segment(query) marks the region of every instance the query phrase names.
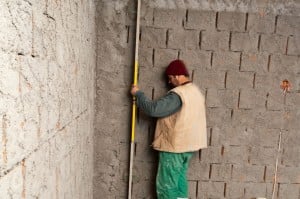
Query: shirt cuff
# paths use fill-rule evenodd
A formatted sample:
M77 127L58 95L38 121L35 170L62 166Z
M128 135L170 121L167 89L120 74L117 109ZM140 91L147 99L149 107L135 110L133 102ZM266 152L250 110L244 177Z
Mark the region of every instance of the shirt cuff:
M138 90L135 94L135 96L139 97L140 96L144 94L142 91Z

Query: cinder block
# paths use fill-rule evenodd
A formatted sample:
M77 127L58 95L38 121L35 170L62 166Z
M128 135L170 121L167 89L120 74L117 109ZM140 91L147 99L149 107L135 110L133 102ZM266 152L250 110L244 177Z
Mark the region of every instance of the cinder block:
M256 118L258 114L257 111L253 110L247 110L243 109L235 110L234 108L232 115L232 125L235 127L241 126L246 127L250 127L255 126L255 122L256 122L255 118Z
M172 29L167 33L169 33L168 42L168 48L175 49L199 49L199 46L200 32L196 30L192 30L176 29Z
M154 50L154 66L157 67L161 67L166 68L170 62L178 58L178 52L177 50L169 49L158 49L158 48Z
M298 119L300 115L299 109L295 109L295 110L292 109L287 112L282 114L281 118L283 118L283 125L285 129L289 129L287 128L292 127L292 129L298 129L300 128L300 124L298 120Z
M239 52L214 52L212 56L212 67L217 70L223 70L227 71L228 70L238 71L239 69L240 63L240 59L241 53Z
M217 107L232 108L236 108L238 104L238 92L237 90L225 89L219 89L209 88L208 90L207 88L206 102L206 106L210 108Z
M266 197L267 192L266 194L267 184L265 183L249 183L245 184L245 198L251 198Z
M209 69L209 70L198 69L194 71L194 79L193 81L203 89L206 88L214 88L221 89L225 87L225 83L224 85L225 79L225 72L213 70Z
M253 72L240 72L230 71L227 73L226 84L226 88L233 89L249 89L253 88L254 74Z
M233 198L243 198L244 194L244 187L245 187L244 183L238 182L229 182L231 183L227 183L226 190L226 197Z
M247 31L253 32L256 33L264 33L268 34L270 33L274 33L275 29L275 16L276 15L263 13L264 14L256 13L250 13L248 16Z
M296 129L291 129L287 131L282 131L282 146L285 147L298 147L298 143L297 145L299 138L300 140L300 134L297 132L300 132ZM278 132L279 134L279 131Z
M134 183L132 186L132 193L133 193L132 197L137 199L140 198L151 198L155 192L155 181L151 180L142 180L137 183Z
M258 74L255 76L255 80L254 85L255 83L255 89L259 91L263 91L267 93L268 92L272 91L276 91L280 89L280 84L284 77L268 73L264 74Z
M279 191L278 189L279 196L278 198L282 199L286 198L293 199L298 199L300 194L300 185L298 184L280 184L279 187Z
M199 162L199 160L198 158L194 158L190 161L190 165L188 171L188 180L198 181L207 180L209 179L209 175L210 167L208 163Z
M250 109L255 108L256 100L256 93L253 89L251 90L241 89L239 99L239 108L244 109Z
M156 173L158 165L158 163L151 162L140 160L135 160L134 164L133 173L133 183L136 184L137 184L144 181L151 181L155 182Z
M222 159L223 159L221 152L222 149L221 146L216 146L214 147L209 147L205 149L201 150L201 163L222 163Z
M229 126L224 125L222 126L216 126L214 127L209 131L211 135L210 140L210 145L214 147L218 146L222 146L227 144L226 135L228 131L226 130L229 129L233 129Z
M240 71L251 72L256 72L260 74L264 74L268 72L268 57L269 57L268 53L242 53L242 57Z
M255 147L251 147L249 160L251 164L264 166L265 165L274 165L276 161L277 149L278 148L273 148Z
M145 26L151 26L153 25L154 17L154 9L149 7L142 3L141 5L140 20L140 24L143 24ZM134 12L133 12L134 14L136 13Z
M300 53L300 36L296 35L298 36L293 36L289 37L288 43L288 47L287 54L290 55L298 55L299 57Z
M164 75L165 68L161 67L154 67L153 70L149 70L149 68L142 67L140 68L139 69L139 77L140 81L139 83L140 87L144 90L149 98L153 97L152 96L152 89L158 86L157 88L161 88L163 84L164 86L167 80L163 79Z
M166 48L166 30L164 29L160 29L148 27L141 27L141 41L140 43L142 48Z
M286 104L289 106L293 106L300 107L300 93L289 93L289 97L287 98L286 99Z
M211 53L207 51L197 50L184 50L180 52L180 59L183 59L185 62L190 71L193 69L201 69L210 68ZM195 79L199 78L199 75L195 74L194 73L194 77Z
M203 31L201 34L201 41L200 48L204 50L223 51L227 51L229 48L229 32L222 31L218 32L219 31Z
M209 178L213 181L227 181L231 180L232 165L230 164L212 164L211 167L211 178Z
M207 119L207 126L213 126L221 124L225 122L226 123L230 123L231 121L231 111L230 109L222 108L207 108L207 113L206 111Z
M247 163L249 154L248 147L242 146L225 146L223 150L223 154L224 161L225 163L238 164L243 164ZM237 178L234 178L232 175L233 179L235 179Z
M214 140L214 141L226 146L250 146L254 143L255 143L258 136L257 136L255 131L251 127L239 126L235 127L231 126L225 126L219 129L223 132L222 133L219 137L220 140ZM217 129L214 128L212 132L212 134L216 133Z
M263 90L261 90L255 89L256 94L255 97L256 98L255 101L255 107L258 109L262 109L266 108L267 92L266 92Z
M258 38L259 38L258 34L254 33L232 33L231 36L230 50L234 51L251 52L257 52L258 50Z
M284 97L282 91L278 90L276 91L271 91L268 93L266 107L269 110L276 110L274 111L279 110L277 111L281 110L284 110L285 105L284 104Z
M152 118L146 115L143 111L139 109L140 113L138 115L139 118L137 119L136 130L135 138L136 144L144 150L144 148L147 148L147 145L150 146L152 141L153 137L150 137L151 134L154 133L153 128L153 124L151 124L151 120ZM147 97L152 97L151 95Z
M223 182L213 182L209 181L209 182L200 181L198 184L198 193L197 198L201 199L214 198L224 198L224 191L225 183Z
M221 103L219 97L218 91L217 89L209 88L211 89L207 89L207 93L205 103L206 101L206 107L210 108L217 107L221 107Z
M276 33L284 35L293 35L295 36L300 34L300 16L286 16L282 15L278 17L278 19L276 29Z
M289 167L279 166L278 171L278 183L290 183L294 184L298 183L298 185L300 181L299 177L300 173L300 167Z
M261 52L276 53L278 53L285 54L286 50L287 42L287 37L279 35L275 35L276 34L272 35L262 35L261 37L260 48L259 48Z
M143 67L143 66L146 67L152 67L153 65L153 49L151 48L140 48L139 51L139 65Z
M218 18L217 27L219 30L236 31L242 32L245 31L246 15L245 13L231 12L221 12L219 13L218 14Z
M274 182L275 170L275 163L274 165L266 166L265 175L265 182L272 183Z
M296 146L285 146L283 152L281 159L283 165L292 166L300 167L300 155L299 157L300 151L300 147Z
M166 85L167 81L166 79L165 81L166 77L165 78L164 73L158 73L162 75L160 76L161 80L163 77L164 79L160 81L162 82L155 82L154 87L155 85L153 92L153 98L154 100L158 99L166 94L168 88L167 87L167 86L162 87L162 85ZM153 122L152 125L154 125ZM153 117L152 119L154 119Z
M256 118L255 123L257 127L259 126L263 127L270 128L280 129L284 127L284 121L282 120L284 113L283 111L266 111L261 113L260 113L256 115Z
M233 168L232 179L236 181L245 182L253 182L257 183L265 181L264 180L264 173L265 167L263 166L251 165L247 165L243 164L245 165L233 165Z
M221 100L222 107L230 108L233 109L231 108L236 108L238 105L238 90L224 89L220 90L218 90L219 96L220 102Z
M266 193L267 191L266 198L272 198L273 192L273 183L266 183L267 189ZM278 185L279 184L275 185L275 190L276 188L275 194L276 194L278 189Z
M151 143L153 139L154 138L149 138L152 140L150 141L140 142L136 142L135 156L135 160L140 161L146 161L150 163L155 162L157 159L158 154L157 151L153 150L152 146L151 148ZM145 140L148 140L146 137ZM126 151L129 152L129 151L130 150ZM145 133L147 134L146 131ZM128 154L127 155L128 157Z
M188 181L189 193L188 191L189 195L188 193L190 199L196 199L197 195L196 197L197 191L197 181Z
M184 19L185 21L186 10L181 10L163 9L155 9L154 12L154 25L155 27L168 28L177 28L182 26L183 24Z
M192 10L188 10L188 15L187 20L185 24L185 28L190 29L206 30L210 30L215 29L216 24L215 23L216 17L216 13L212 11L204 11Z
M285 55L276 54L276 55L271 56L270 66L269 71L275 73L280 74L293 73L295 74L300 73L300 66L299 68L300 61L299 57L295 56L291 56Z
M267 127L259 127L259 126L254 129L254 130L257 136L256 140L255 141L256 146L263 147L270 147L277 148L278 144L279 138L280 129L276 129L272 128L268 129ZM286 131L281 131L284 132Z
M214 146L221 146L223 143L225 139L224 132L226 127L221 126L221 127L216 126L216 127L211 128L208 132L210 135L210 136L209 142L210 146L216 147Z

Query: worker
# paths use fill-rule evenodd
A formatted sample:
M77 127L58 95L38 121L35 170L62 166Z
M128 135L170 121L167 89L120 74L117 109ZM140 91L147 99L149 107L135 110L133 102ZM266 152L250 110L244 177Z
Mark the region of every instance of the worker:
M187 171L189 166L189 162L193 154L203 148L207 148L207 133L206 124L205 99L199 88L190 80L189 73L185 64L182 60L176 59L169 64L165 72L169 82L173 87L166 95L156 100L149 100L136 84L131 87L131 94L136 97L138 107L146 114L157 119L154 140L152 144L153 148L159 152L159 160L156 178L156 191L158 199L181 199L188 198L188 190Z

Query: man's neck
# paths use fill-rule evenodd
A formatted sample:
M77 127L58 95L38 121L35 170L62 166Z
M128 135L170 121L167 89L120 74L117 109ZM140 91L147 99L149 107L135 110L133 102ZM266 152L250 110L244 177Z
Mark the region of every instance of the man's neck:
M191 82L189 78L185 76L182 76L179 81L179 84L182 85L186 84Z

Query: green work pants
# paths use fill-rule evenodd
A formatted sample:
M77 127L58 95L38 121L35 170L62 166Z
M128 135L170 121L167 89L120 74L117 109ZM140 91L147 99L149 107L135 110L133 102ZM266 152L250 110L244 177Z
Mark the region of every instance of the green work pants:
M187 173L189 162L192 156L193 152L179 153L159 152L159 162L157 174L156 179L156 190L158 199L171 199L184 198L188 198L188 190Z

